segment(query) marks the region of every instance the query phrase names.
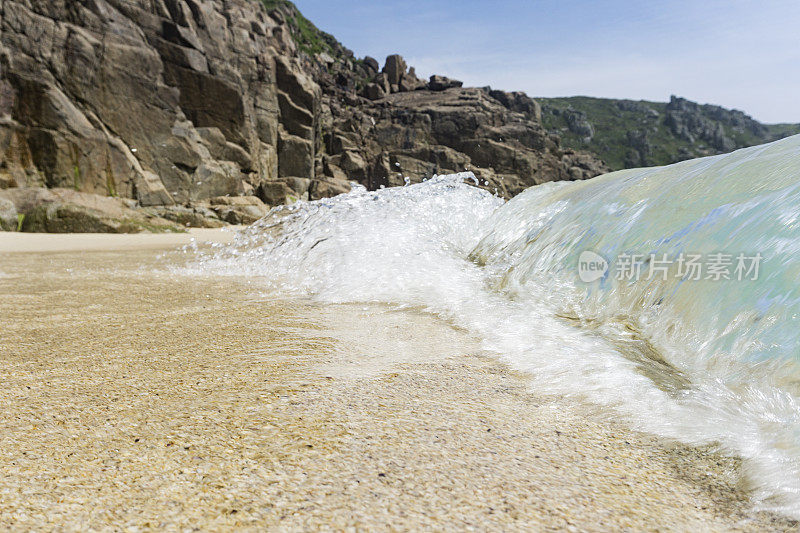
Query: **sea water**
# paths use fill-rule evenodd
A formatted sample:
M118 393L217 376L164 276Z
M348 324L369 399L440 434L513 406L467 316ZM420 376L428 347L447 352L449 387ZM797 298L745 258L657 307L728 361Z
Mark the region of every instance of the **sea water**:
M800 135L773 143L663 167L619 171L583 182L551 183L533 187L508 202L476 187L471 173L435 177L419 184L371 192L357 185L349 195L277 208L238 235L232 245L221 245L201 254L188 270L202 274L247 276L274 294L310 297L325 303L375 303L417 308L464 328L480 340L483 349L530 373L533 388L541 393L580 397L626 419L635 428L691 444L710 444L743 459L744 475L756 506L800 517L800 149Z

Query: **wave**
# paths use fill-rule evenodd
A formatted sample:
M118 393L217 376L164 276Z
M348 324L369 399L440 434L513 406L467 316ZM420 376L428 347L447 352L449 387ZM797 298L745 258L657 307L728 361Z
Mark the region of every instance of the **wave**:
M712 444L743 459L745 476L757 507L800 517L800 361L798 317L800 310L800 135L765 145L663 167L620 171L583 182L554 183L535 186L508 202L464 182L476 179L469 173L436 177L419 184L370 192L362 188L336 198L281 207L239 234L234 243L198 253L189 273L246 276L271 293L308 296L329 303L376 302L423 309L473 333L487 350L532 375L532 386L541 393L583 397L625 417L636 428L691 444Z

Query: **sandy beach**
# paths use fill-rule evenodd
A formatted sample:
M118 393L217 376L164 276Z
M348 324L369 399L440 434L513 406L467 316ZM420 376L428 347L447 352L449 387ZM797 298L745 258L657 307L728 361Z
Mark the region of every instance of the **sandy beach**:
M226 243L232 240L238 226L229 226L217 229L192 228L183 233L148 233L120 234L96 233L74 234L32 233L0 232L0 254L40 252L82 252L168 249L188 244L194 241L205 243Z
M639 434L594 408L571 399L537 395L525 377L481 352L476 339L436 318L414 310L399 311L375 305L320 306L311 302L268 298L255 281L176 276L166 267L186 261L185 254L168 251L192 238L192 234L117 236L0 234L0 475L0 528L14 530L350 530L406 530L603 531L632 530L727 531L795 530L798 523L767 513L750 511L737 460ZM225 241L232 233L215 230L194 237Z

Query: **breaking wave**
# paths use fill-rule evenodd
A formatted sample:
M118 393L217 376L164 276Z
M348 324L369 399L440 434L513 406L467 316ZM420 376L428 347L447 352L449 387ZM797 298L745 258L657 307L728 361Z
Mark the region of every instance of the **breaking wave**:
M340 197L278 208L236 237L235 243L199 253L188 271L200 274L247 276L275 294L308 296L325 303L375 302L423 309L473 333L487 351L530 373L537 392L583 397L624 417L633 427L691 444L713 444L741 458L756 506L800 517L800 166L800 135L769 144L663 167L620 171L583 182L554 183L533 187L507 203L467 182L476 178L468 173L436 177L419 184L370 192L360 187Z

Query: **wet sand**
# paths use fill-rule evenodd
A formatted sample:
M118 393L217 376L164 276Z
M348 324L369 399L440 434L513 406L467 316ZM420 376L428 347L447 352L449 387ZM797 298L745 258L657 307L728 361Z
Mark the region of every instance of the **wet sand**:
M307 301L283 301L263 296L256 281L180 277L166 273L165 266L187 260L185 255L131 246L124 251L100 252L92 245L59 244L70 252L0 253L0 529L24 530L155 529L343 530L347 528L409 530L660 530L705 531L796 529L797 523L766 513L750 512L736 460L636 433L589 406L532 392L527 377L480 353L474 338L418 311L396 311L378 306L319 306Z

